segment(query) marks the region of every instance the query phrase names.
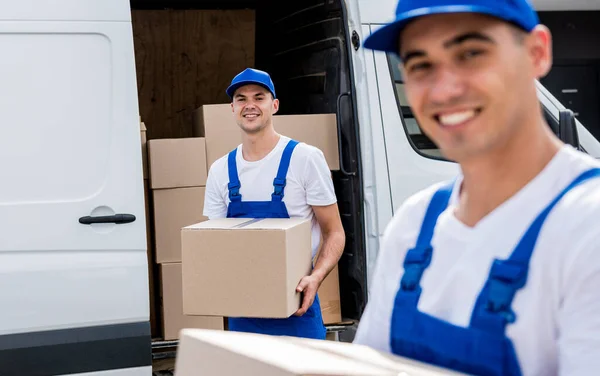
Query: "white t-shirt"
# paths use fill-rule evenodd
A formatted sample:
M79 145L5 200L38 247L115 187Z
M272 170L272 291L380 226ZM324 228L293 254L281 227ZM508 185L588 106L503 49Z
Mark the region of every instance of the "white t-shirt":
M548 216L542 228L532 257L526 286L517 292L512 305L518 321L507 326L507 335L513 342L524 375L552 375L585 376L600 374L600 178L595 178L576 188L562 198ZM419 310L456 325L468 326L475 301L483 286L494 258L507 259L532 221L574 178L587 169L600 166L600 162L565 145L539 175L520 191L473 227L466 226L454 216L453 211L457 203L458 179L447 210L439 217L432 241L434 251L432 260L421 281L423 290L418 306ZM411 196L400 208L386 229L370 289L370 299L358 328L355 341L390 353L390 322L395 297L403 270L402 266L407 249L414 247L426 209L433 194L440 185L438 184Z
M321 231L311 206L326 206L336 203L336 197L330 171L322 151L315 147L301 142L295 148L292 154L287 175L283 201L290 217L300 217L312 220L312 257L316 255L321 237ZM277 174L284 148L291 139L282 135L275 148L261 160L252 162L244 160L242 152L242 145L238 145L236 159L238 175L241 185L240 192L243 201L270 201L274 190L273 181ZM204 215L210 219L226 217L229 201L228 185L229 181L228 164L228 154L213 163L209 171L206 186L204 209Z

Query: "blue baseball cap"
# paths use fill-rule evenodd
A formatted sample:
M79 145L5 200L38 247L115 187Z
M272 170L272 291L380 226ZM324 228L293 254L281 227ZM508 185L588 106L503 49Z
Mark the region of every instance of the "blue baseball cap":
M268 89L272 94L275 99L276 97L275 90L273 82L269 74L263 71L251 68L248 68L243 71L234 77L230 85L226 90L227 95L232 98L234 93L239 87L250 84L255 84L260 85Z
M409 22L426 15L457 13L478 13L495 17L513 24L529 32L539 24L539 19L529 0L399 0L397 6L395 20L372 33L364 42L363 46L369 49L394 53L398 53L400 32Z

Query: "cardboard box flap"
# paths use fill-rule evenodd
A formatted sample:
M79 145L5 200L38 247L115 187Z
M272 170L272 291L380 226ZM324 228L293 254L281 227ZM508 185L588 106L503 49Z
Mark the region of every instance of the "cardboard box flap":
M233 229L256 230L287 230L310 220L301 218L265 218L261 219L257 218L253 219L245 218L219 218L184 227L184 230L223 229Z
M221 367L219 374L230 375L225 369L232 369L225 364L237 363L233 359L241 357L252 362L244 366L252 368L237 369L237 374L243 371L249 374L259 374L267 368L271 370L275 369L280 372L268 373L275 375L380 375L397 375L388 369L351 359L345 356L323 351L317 348L307 347L292 341L287 341L277 337L244 333L195 329L186 329L181 332L182 338L176 368L176 376L197 375L205 367L215 370L214 366L206 363L218 363ZM187 351L188 342L196 341L205 346L219 349L221 356L203 357L203 352L191 353Z

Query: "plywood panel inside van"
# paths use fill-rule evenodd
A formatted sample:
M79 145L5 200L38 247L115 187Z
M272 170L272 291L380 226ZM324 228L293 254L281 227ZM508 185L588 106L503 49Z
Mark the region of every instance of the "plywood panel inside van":
M192 111L204 104L223 103L228 101L225 90L233 76L247 67L253 67L255 59L255 10L134 10L132 15L140 113L147 127L147 139L192 137Z

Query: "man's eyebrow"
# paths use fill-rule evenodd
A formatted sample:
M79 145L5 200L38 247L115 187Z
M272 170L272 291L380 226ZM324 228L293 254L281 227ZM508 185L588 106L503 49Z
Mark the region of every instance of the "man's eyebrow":
M482 33L478 32L470 32L463 34L459 35L451 39L443 44L444 47L447 48L463 43L470 40L476 40L494 44L496 43L492 38Z
M401 60L405 66L409 60L413 58L423 57L427 56L426 55L425 51L419 50L412 50L414 51L409 51L402 56L401 59Z

